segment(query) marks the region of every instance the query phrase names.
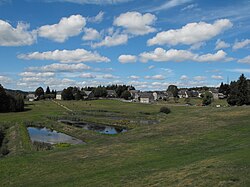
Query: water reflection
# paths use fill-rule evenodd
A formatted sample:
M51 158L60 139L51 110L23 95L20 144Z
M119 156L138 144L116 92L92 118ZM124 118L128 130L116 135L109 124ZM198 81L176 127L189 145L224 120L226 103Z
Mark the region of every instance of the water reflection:
M61 143L78 144L82 144L85 143L81 140L75 138L71 136L67 135L63 133L58 132L54 130L51 130L47 128L28 127L27 129L31 140L33 143L34 141L47 143L54 144Z
M67 120L59 120L59 122L66 124L71 125L88 130L94 131L103 134L108 134L112 135L120 133L127 132L127 129L125 128L120 127L116 127L104 125L95 124L91 123L78 122Z

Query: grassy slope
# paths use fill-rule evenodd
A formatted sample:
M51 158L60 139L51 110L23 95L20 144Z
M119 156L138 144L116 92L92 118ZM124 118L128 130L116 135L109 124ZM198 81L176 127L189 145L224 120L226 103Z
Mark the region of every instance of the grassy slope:
M177 107L171 106L172 113L166 116L157 114L161 106L155 105L146 105L102 100L104 101L78 102L60 102L66 106L76 111L95 110L122 111L121 115L133 118L137 116L145 117L140 112L151 112L149 118L161 120L158 125L140 125L124 134L113 136L100 135L82 130L56 126L62 130L70 132L91 141L86 145L75 146L51 151L37 152L30 151L0 159L0 183L4 186L103 186L170 186L183 186L187 185L206 186L250 186L250 180L250 107L217 108L211 107ZM62 114L65 110L51 102L38 102L28 106L33 109L24 113L12 114L0 114L0 121L18 122L28 120L46 120L45 116Z

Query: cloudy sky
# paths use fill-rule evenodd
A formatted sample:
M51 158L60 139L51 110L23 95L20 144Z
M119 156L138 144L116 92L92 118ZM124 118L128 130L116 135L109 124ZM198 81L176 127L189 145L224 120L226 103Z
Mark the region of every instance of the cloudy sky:
M237 79L242 72L250 79L250 0L128 0L0 0L0 84L12 89L33 90L39 86L49 86L53 89L59 90L68 86L91 86L113 84L131 84L141 90L165 90L169 84L174 84L179 87L208 86L216 86L223 82Z

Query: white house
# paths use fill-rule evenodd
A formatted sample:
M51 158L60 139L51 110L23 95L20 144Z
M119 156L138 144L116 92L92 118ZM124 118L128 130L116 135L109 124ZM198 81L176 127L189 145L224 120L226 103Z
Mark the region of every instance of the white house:
M130 93L134 101L137 101L135 102L139 101L139 95L140 91L138 90L129 90Z
M158 96L157 92L153 92L153 96L155 101L158 100Z
M57 92L56 96L56 100L62 100L62 92L60 91L58 92Z
M36 98L35 94L30 94L32 93L29 94L25 97L29 100L27 101L31 101L31 102L35 100Z
M140 103L149 103L154 101L154 97L152 93L143 92L141 93L140 93L139 97L140 95L139 99L140 97Z

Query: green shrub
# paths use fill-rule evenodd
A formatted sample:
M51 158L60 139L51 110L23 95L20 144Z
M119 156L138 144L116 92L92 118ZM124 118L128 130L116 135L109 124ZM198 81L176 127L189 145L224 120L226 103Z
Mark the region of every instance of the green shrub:
M161 107L160 110L161 113L169 114L171 111L168 107Z
M8 154L9 152L9 151L6 144L3 144L1 148L0 149L0 155L3 155L4 156Z

